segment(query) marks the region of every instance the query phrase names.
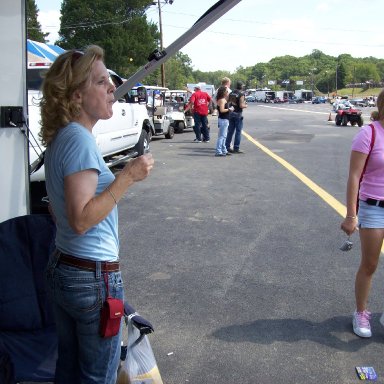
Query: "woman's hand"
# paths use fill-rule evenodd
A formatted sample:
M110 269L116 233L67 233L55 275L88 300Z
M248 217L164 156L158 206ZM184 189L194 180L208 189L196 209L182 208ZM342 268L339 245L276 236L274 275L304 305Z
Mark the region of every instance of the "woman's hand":
M353 234L354 232L358 230L357 223L357 218L355 217L346 217L342 223L341 224L341 229L349 236Z
M124 167L122 172L131 178L133 182L141 181L147 177L152 169L154 164L154 160L151 153L146 154L129 161Z

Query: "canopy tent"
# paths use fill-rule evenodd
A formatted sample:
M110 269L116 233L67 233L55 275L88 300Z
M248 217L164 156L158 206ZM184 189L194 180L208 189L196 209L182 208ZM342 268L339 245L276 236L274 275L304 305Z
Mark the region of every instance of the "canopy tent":
M28 39L27 44L28 62L52 62L62 53L66 51L60 47L56 45L38 42Z

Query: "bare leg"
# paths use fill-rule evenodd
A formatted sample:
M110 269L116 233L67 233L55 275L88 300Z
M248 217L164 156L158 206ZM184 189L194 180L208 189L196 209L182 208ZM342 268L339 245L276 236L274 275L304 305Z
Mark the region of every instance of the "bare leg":
M384 235L384 229L373 229L361 228L359 232L360 233L361 247L361 253L362 253L360 265L356 275L355 284L355 288L356 308L357 312L363 312L366 308L371 285L372 277L377 267Z

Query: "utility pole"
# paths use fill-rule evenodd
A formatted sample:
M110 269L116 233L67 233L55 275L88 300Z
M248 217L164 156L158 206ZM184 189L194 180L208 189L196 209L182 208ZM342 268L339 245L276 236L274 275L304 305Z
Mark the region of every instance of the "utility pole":
M338 62L336 65L336 70L335 83L336 91L336 95L337 97L338 87Z
M163 39L162 20L161 7L160 0L158 0L158 4L159 20L160 41L160 51L163 51L164 48L163 43ZM162 87L165 87L165 65L163 62L161 65L161 83Z

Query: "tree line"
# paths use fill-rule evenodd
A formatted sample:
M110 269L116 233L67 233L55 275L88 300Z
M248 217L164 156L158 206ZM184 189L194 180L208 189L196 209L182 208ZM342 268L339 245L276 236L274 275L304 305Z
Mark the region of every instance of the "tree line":
M330 93L343 88L350 84L366 87L383 86L384 76L384 60L373 57L355 58L348 54L341 54L337 57L329 56L315 48L310 54L300 57L288 55L273 58L268 63L260 63L247 67L239 66L233 73L221 70L209 72L194 70L191 59L180 51L165 63L165 74L166 86L171 89L184 89L187 83L205 82L219 87L221 78L225 76L244 82L248 88L259 88L266 87L291 90L302 88L312 89L324 93ZM90 44L100 45L106 51L106 66L124 77L129 77L145 64L150 53L160 46L160 35L157 24L148 20L145 12L157 2L145 0L63 0L61 7L61 22L58 41L54 43L65 49L79 49ZM43 33L37 18L38 9L34 0L27 0L27 36L32 40L46 42L47 33ZM156 71L141 81L146 84L160 85L161 81L160 69Z

